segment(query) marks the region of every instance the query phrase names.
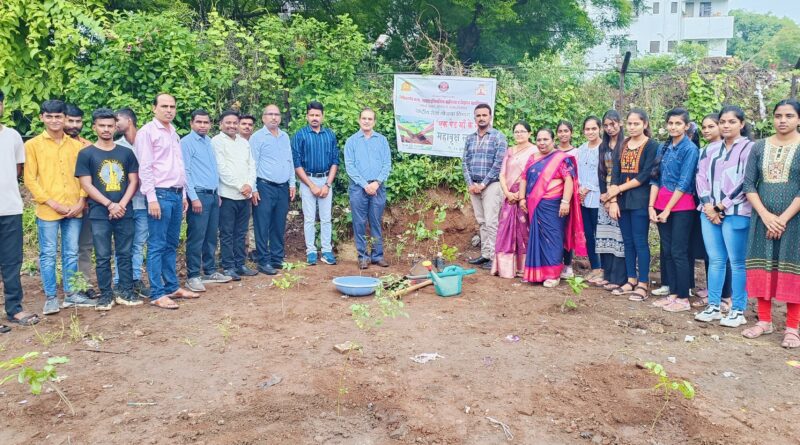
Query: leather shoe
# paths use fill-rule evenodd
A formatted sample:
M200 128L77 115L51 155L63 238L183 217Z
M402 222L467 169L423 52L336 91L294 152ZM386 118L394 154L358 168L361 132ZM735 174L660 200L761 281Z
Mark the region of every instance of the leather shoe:
M358 265L359 269L363 270L368 268L369 266L369 261L365 259L361 259L359 260L358 261Z
M374 261L371 263L377 265L380 267L389 267L389 263L384 260L386 259L381 258L380 260Z
M263 266L259 265L257 268L259 273L260 272L267 275L275 275L277 274L277 270L273 268L273 267L269 265L265 265Z
M481 265L488 262L491 262L491 260L487 258L480 256L482 257L472 258L468 259L468 263L474 265Z
M493 265L492 261L490 260L489 260L481 265L480 264L481 269L487 270L491 270Z

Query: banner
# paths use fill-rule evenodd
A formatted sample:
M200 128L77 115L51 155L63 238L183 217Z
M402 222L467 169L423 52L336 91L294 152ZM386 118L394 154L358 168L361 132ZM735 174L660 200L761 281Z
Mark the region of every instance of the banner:
M396 74L394 80L394 93L393 97L398 150L402 152L453 157L462 157L466 138L477 130L474 120L474 107L481 103L488 103L494 111L496 87L496 79L463 77L411 75Z

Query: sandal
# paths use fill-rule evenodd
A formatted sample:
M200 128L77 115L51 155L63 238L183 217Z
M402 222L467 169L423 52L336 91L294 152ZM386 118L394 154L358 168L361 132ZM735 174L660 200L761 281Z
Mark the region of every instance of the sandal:
M634 290L630 294L628 298L629 301L641 302L646 301L649 297L649 290L645 284L639 283ZM644 291L642 292L639 291Z
M781 346L785 348L791 349L800 347L800 335L796 329L786 328Z
M159 298L150 302L150 304L156 307L164 309L175 310L180 307L168 296L163 296Z
M700 297L691 303L691 307L696 308L703 308L707 307L708 303L708 297ZM731 307L731 300L732 299L728 298L721 299L720 308L723 312L728 312Z
M32 326L39 323L40 319L37 314L24 312L19 312L15 316L6 318L11 322L15 323L21 326Z
M691 305L687 299L676 298L670 303L662 307L663 310L669 312L682 312L691 310Z
M171 294L167 295L169 297L175 299L196 299L200 297L198 293L187 290L188 289L179 288Z
M691 303L691 306L695 308L703 308L707 307L708 303L708 298L706 297L698 297L696 300Z
M621 286L614 283L609 282L601 286L603 289L608 291L612 291L621 287Z
M754 339L764 335L770 334L774 332L773 324L770 322L762 322L758 321L754 326L749 328L742 331L742 336L749 339Z
M11 329L9 326L2 324L0 324L0 333L7 333L11 331Z
M631 282L626 282L626 283L613 289L612 291L612 295L619 296L628 294L633 292L634 290L634 286L638 286L638 284L630 283Z

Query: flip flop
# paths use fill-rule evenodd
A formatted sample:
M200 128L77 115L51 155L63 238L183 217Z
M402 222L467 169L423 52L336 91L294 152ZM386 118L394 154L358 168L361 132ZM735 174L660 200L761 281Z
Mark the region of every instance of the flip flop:
M167 295L169 297L173 299L195 299L200 298L200 294L179 287L176 291L171 294Z
M11 329L9 326L2 324L0 324L0 333L7 333L11 331Z
M7 318L9 322L17 324L21 326L32 326L39 323L40 319L37 314L29 313L24 313L24 315L19 318L9 317Z
M163 296L159 298L150 302L150 305L160 308L165 309L176 310L180 307L168 296Z

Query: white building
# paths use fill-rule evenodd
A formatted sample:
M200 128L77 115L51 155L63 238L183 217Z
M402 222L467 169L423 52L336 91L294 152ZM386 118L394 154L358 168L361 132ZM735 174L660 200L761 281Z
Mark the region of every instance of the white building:
M633 56L655 54L672 53L680 42L694 42L707 46L709 56L714 57L725 56L727 51L727 40L733 37L733 28L734 18L729 15L729 0L679 1L645 0L643 9L634 19L628 30L608 35L602 44L590 50L586 57L590 67L606 67L619 64L620 56L630 49ZM603 11L590 11L590 16L597 17Z

